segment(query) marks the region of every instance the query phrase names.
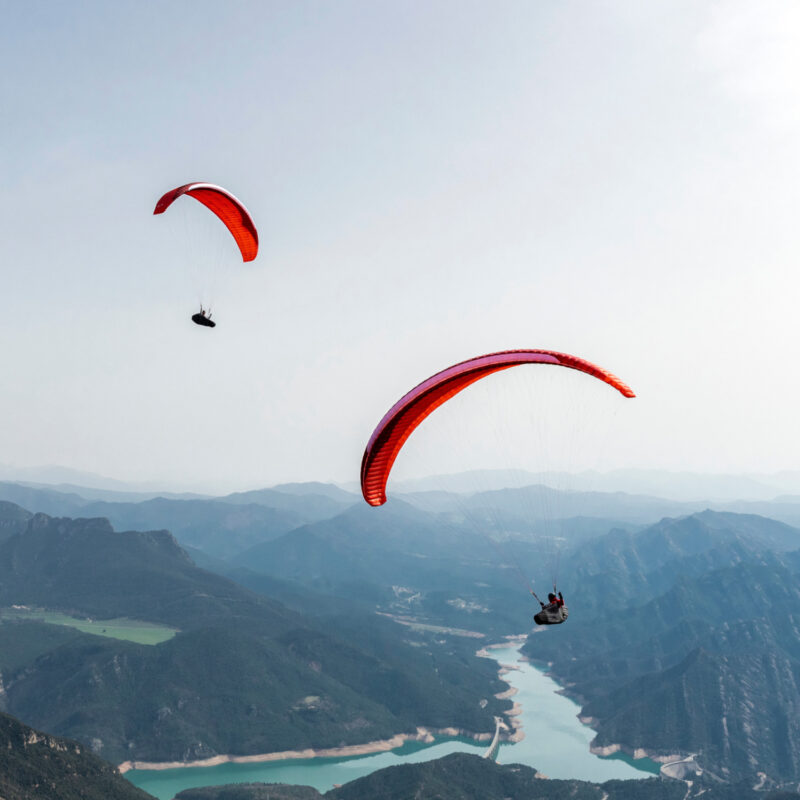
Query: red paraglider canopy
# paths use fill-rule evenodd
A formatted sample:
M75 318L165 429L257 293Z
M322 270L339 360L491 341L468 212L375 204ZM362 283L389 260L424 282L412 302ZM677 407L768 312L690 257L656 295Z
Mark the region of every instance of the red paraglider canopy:
M566 354L544 350L511 350L480 356L454 365L432 376L402 397L385 415L371 436L362 459L361 474L361 487L364 498L370 505L379 506L386 502L386 484L394 462L405 442L418 425L437 408L471 384L493 373L521 364L549 364L566 367L583 372L609 384L627 398L635 397L633 391L613 374L585 360Z
M221 187L207 183L189 183L169 191L160 198L155 207L154 214L162 214L176 199L185 194L194 198L211 210L226 226L234 238L241 252L244 262L255 260L258 252L258 234L253 219L243 204L233 195Z

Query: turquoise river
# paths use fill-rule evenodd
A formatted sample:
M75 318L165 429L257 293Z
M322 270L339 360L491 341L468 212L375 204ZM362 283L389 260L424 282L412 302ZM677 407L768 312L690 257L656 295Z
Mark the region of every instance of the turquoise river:
M498 763L521 763L535 768L551 778L576 779L598 782L614 779L647 778L658 771L658 765L648 759L635 761L623 756L601 758L590 753L588 746L595 733L576 718L580 708L575 702L557 693L559 686L538 668L520 660L516 646L490 649L489 654L501 664L516 667L503 677L517 691L512 700L521 706L520 720L525 736L521 742L501 744L497 759ZM228 763L210 767L191 767L163 770L131 770L124 776L133 783L161 800L171 800L176 793L186 788L231 783L260 782L310 785L322 792L385 767L403 763L426 761L455 752L468 752L483 755L489 743L449 737L430 744L408 743L394 751L346 758L316 758L245 764Z

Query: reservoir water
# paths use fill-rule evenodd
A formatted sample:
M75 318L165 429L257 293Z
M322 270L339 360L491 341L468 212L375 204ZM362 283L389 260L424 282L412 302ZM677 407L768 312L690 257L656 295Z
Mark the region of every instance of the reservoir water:
M533 767L551 778L568 778L599 782L614 779L647 778L658 771L658 765L648 759L633 761L626 757L601 758L590 753L588 747L595 733L576 718L580 707L570 699L556 693L560 687L538 668L520 661L517 647L511 646L490 650L491 656L501 664L517 667L503 677L518 691L512 699L523 707L519 718L526 737L520 742L502 744L497 759L500 764L520 763ZM165 770L132 770L125 775L128 780L161 800L170 800L178 792L186 788L231 783L261 782L311 785L322 792L385 767L403 763L427 761L455 752L468 752L483 755L489 743L449 737L431 744L409 743L393 751L358 757L301 759L249 764L224 764L216 766Z

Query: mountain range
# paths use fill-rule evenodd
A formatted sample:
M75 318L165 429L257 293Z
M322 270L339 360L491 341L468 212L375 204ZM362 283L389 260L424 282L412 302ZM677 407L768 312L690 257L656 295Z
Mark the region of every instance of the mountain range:
M167 627L170 637L151 646L17 616L0 622L0 704L30 725L77 739L113 761L188 761L222 753L252 753L363 742L416 731L417 726L487 732L511 704L492 697L504 688L488 660L475 658L476 642L530 629L533 603L527 581L546 592L555 551L560 563L559 582L571 611L567 625L530 632L525 655L549 668L581 705L597 734L594 747L666 754L696 753L706 772L733 786L765 773L768 786L800 780L800 714L800 531L789 523L800 510L792 500L726 503L741 510L706 510L704 504L622 494L562 493L536 485L461 496L446 492L404 495L375 510L336 486L293 484L218 498L176 497L119 501L6 482L0 490L0 607L24 606L102 620L122 617ZM762 506L783 514L784 520L740 511ZM541 499L556 514L536 516Z
M493 716L510 705L492 696L503 688L490 664L454 646L437 644L429 634L406 630L398 637L391 622L371 614L362 620L349 616L339 622L318 622L224 578L196 567L168 532L115 532L107 520L54 518L30 514L24 528L0 541L0 607L27 606L95 618L125 617L178 628L180 633L155 646L92 635L35 620L5 619L0 626L0 668L3 709L37 727L87 743L96 752L111 760L186 761L224 753L242 754L354 744L416 731L418 725L436 728L452 726L478 732L494 730ZM23 512L6 504L5 519L19 526Z
M572 613L568 624L555 635L533 633L523 649L530 658L549 665L554 675L584 704L583 713L597 731L595 746L602 748L621 746L631 753L639 747L656 754L698 752L705 768L731 781L763 771L777 781L796 780L800 773L800 690L800 640L797 635L800 612L800 550L800 531L770 520L751 516L706 512L675 520L666 520L634 535L617 531L588 544L579 558L569 602Z

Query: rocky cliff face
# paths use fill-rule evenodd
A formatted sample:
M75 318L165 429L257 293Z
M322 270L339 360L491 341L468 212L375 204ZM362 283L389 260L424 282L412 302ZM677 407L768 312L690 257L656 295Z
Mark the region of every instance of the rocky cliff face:
M785 552L796 536L795 529L755 517L707 512L678 520L666 520L636 535L617 532L596 541L576 556L583 580L569 593L571 620L554 634L530 637L524 652L535 660L552 662L554 672L585 705L583 712L597 729L596 747L622 746L629 753L640 747L654 754L698 753L701 764L725 779L751 778L761 771L777 782L800 778L800 552ZM602 587L614 587L610 596Z
M148 800L150 796L127 782L114 767L88 752L78 743L39 732L0 712L0 796L6 800L28 800L33 797L39 800L89 800Z

